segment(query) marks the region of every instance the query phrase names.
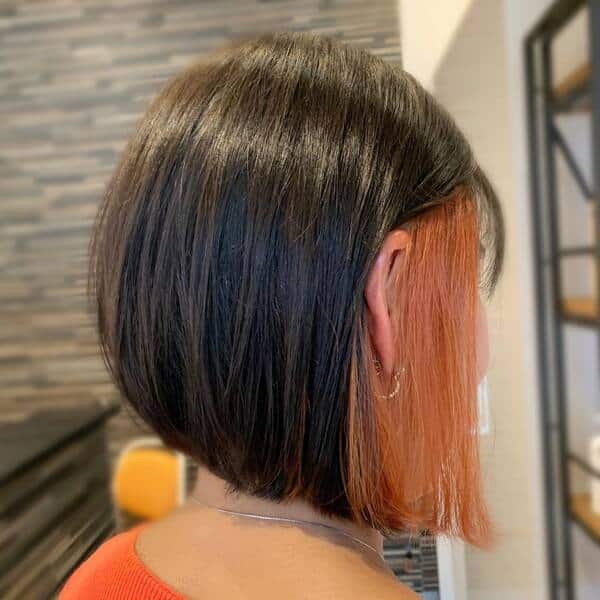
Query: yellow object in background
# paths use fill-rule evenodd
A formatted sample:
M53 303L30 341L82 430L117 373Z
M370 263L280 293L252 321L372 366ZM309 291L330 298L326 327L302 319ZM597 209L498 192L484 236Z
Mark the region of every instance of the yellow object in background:
M135 517L151 520L161 518L183 501L185 471L183 457L178 453L161 446L159 441L149 438L141 438L124 449L116 465L112 488L114 500L119 509Z

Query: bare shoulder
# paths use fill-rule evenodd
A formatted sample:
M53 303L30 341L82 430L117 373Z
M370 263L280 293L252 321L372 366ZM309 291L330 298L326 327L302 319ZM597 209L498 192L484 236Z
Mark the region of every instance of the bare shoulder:
M418 600L419 596L398 581L389 569L350 548L325 540L298 528L251 524L221 514L190 512L185 508L177 511L166 519L148 526L141 534L136 545L137 554L147 568L184 596L191 599L211 597L273 600L285 597L291 600L306 598L396 600Z

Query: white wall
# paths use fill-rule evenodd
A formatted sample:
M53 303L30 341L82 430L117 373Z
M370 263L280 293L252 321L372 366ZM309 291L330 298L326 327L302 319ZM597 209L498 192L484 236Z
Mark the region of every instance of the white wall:
M473 0L446 0L442 1L424 0L399 0L399 10L402 26L402 55L403 67L411 73L417 74L421 84L431 92L436 68L439 62L452 38L453 34Z
M508 237L507 258L503 278L489 309L492 355L489 379L493 434L482 441L482 456L487 498L500 536L495 550L485 553L469 548L467 552L467 583L469 600L541 600L547 598L542 483L542 467L533 311L534 301L525 134L522 53L522 34L541 11L540 1L473 0L467 3L444 2L443 16L447 26L441 50L425 61L418 53L428 53L432 29L430 17L443 4L429 0L418 2L401 1L404 67L427 85L454 117L469 139L476 155L493 182L501 198L506 219ZM454 9L454 19L445 14Z

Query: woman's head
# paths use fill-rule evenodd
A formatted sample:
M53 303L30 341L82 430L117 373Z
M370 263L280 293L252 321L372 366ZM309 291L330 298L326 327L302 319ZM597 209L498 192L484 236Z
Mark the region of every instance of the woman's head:
M182 72L161 91L139 123L107 188L92 239L91 285L96 298L101 342L110 369L127 400L167 443L188 453L239 490L275 500L302 497L326 513L364 522L385 532L410 526L459 535L478 544L488 539L488 521L480 490L476 414L478 290L493 288L499 273L503 241L502 224L496 196L452 119L409 74L357 48L309 34L270 34L232 46Z

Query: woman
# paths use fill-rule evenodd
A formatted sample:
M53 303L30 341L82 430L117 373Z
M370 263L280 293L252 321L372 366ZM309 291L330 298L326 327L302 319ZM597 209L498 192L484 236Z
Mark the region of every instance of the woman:
M415 595L396 581L381 556L383 535L408 529L455 535L481 547L490 543L491 529L480 487L475 389L487 366L487 340L480 291L490 292L498 279L503 247L502 221L496 196L453 120L408 73L360 50L314 34L270 34L229 47L180 74L166 86L144 115L107 189L94 232L91 275L103 351L116 382L132 407L169 444L200 462L198 484L186 505L165 519L119 535L105 543L68 581L60 598L160 599L193 598L411 598Z

